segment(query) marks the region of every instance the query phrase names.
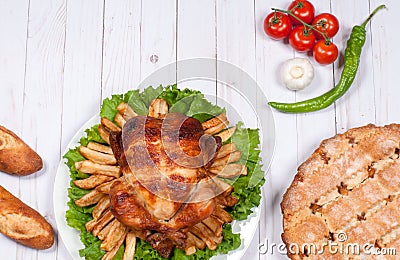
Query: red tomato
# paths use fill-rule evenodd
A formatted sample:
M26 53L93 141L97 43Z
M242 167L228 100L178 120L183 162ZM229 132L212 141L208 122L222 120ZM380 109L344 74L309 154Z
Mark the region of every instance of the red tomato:
M278 12L272 12L265 18L264 23L264 30L267 35L276 40L280 40L285 38L289 35L292 30L292 24L289 18L286 14Z
M329 13L323 13L316 16L313 21L312 24L315 28L324 33L329 38L331 38L335 36L339 29L339 22L337 18L333 15ZM315 32L317 39L324 39L324 38L321 33Z
M298 26L294 28L289 37L289 42L292 47L296 50L300 52L306 52L312 50L313 47L316 39L313 30L305 28L304 26Z
M304 22L310 25L314 17L315 12L315 8L314 7L309 1L305 0L295 0L289 5L288 10L292 12L295 16L299 18ZM293 24L296 25L300 25L301 23L295 18L291 16L290 15L290 20L291 18Z
M313 49L313 55L315 60L319 63L324 65L333 63L337 58L338 56L338 50L337 46L333 43L331 42L328 44L326 44L325 40L318 40Z

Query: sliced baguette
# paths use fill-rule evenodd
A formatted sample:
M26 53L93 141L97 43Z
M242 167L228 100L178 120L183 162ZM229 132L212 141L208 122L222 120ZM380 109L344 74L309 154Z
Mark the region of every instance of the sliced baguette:
M43 163L41 157L34 151L24 142L15 134L11 131L0 125L0 170L7 173L22 176L31 174L38 171L43 167Z
M54 244L54 234L51 225L36 211L25 204L6 190L0 184L0 232L19 243L35 249L48 249Z

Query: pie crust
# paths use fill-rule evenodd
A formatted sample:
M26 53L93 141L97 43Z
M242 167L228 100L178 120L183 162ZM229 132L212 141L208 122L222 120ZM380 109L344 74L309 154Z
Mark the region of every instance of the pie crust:
M395 124L379 127L370 125L352 129L343 134L339 134L330 139L324 140L312 155L299 167L292 183L284 195L281 204L284 232L282 236L290 259L400 259L400 160L399 156L400 142L400 124Z

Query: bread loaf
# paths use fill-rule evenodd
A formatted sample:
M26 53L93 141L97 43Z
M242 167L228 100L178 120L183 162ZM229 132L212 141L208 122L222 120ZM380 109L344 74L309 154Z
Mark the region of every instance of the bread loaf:
M19 243L35 249L46 249L52 247L54 240L54 234L51 226L39 213L25 204L6 190L0 184L0 232Z
M21 176L24 175L28 175L38 171L43 167L43 162L39 155L34 151L14 133L4 127L0 126L0 171Z

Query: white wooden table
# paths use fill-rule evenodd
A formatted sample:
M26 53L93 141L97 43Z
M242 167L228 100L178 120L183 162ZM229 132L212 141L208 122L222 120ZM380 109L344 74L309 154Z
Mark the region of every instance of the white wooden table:
M270 100L285 101L294 101L316 96L333 87L340 77L342 58L332 66L320 66L314 63L316 75L311 87L301 92L291 92L280 84L278 76L279 65L288 58L306 55L296 53L286 44L269 39L263 32L263 20L272 7L286 8L290 1L254 0L120 0L88 1L66 0L0 0L0 123L16 132L45 159L46 172L20 178L0 173L1 185L43 214L50 222L56 231L52 202L53 184L58 163L67 144L79 127L98 111L101 100L113 93L121 93L138 85L141 80L157 69L173 61L194 57L205 57L232 62L255 78ZM258 230L244 259L285 259L275 251L259 254L258 249L260 244L280 243L281 219L279 203L282 195L296 172L297 166L309 156L322 140L352 127L373 123L381 125L400 121L400 89L398 85L399 66L396 59L400 58L398 20L400 2L395 0L376 1L370 0L353 0L320 1L314 0L317 12L331 12L337 16L341 23L340 31L334 39L342 54L352 26L361 23L371 10L384 1L389 8L376 16L367 28L367 41L362 55L360 68L351 90L333 106L321 112L297 115L274 112L276 127L276 146L275 155L264 189L264 207ZM37 251L19 245L0 235L0 259L71 259L60 239L50 250ZM154 63L149 59L153 55L158 55L158 61Z

